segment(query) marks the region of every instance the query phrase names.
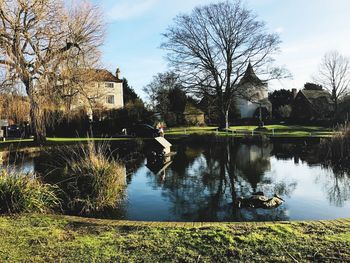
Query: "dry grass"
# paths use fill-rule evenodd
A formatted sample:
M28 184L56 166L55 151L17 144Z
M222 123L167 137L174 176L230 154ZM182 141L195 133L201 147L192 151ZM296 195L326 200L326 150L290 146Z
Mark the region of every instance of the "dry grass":
M56 194L58 190L57 187L47 184L42 183L39 178L37 178L35 174L24 174L8 171L10 170L2 170L0 173L0 214L17 213L29 213L27 212L45 213L50 212L54 209L60 206L60 201Z
M67 205L70 210L79 212L79 214L88 214L94 212L100 211L106 208L115 208L123 198L123 194L125 187L125 169L119 162L114 159L106 141L100 144L95 145L94 141L90 141L86 144L81 144L76 147L66 147L61 153L61 157L64 161L63 177L66 185L62 187L68 196Z
M332 137L331 140L324 140L321 142L320 149L321 149L320 153L322 158L333 162L345 163L349 161L350 159L350 128L348 125L344 125L339 127Z

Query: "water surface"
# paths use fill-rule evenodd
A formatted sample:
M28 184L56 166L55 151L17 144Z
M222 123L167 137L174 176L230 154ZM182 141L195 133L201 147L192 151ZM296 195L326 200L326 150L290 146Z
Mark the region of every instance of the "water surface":
M305 153L308 147L286 144L270 143L262 145L258 145L227 143L203 143L189 144L183 143L173 146L177 153L167 165L152 166L147 164L147 159L143 158L132 166L127 166L127 187L125 200L119 209L113 213L98 215L102 217L110 217L118 219L168 221L251 221L328 219L350 217L350 176L345 173L335 173L332 169L323 167L313 160L312 153ZM247 197L258 191L263 191L267 196L280 195L286 202L274 209L234 208L233 203L237 197ZM43 159L24 159L16 168L28 171L36 171L42 165Z

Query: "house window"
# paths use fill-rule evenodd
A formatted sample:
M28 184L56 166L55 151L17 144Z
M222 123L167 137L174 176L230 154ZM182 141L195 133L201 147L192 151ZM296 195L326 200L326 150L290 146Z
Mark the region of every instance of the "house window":
M105 83L105 88L114 88L114 83Z
M115 103L114 100L114 95L111 95L107 96L107 103L110 104L114 104Z

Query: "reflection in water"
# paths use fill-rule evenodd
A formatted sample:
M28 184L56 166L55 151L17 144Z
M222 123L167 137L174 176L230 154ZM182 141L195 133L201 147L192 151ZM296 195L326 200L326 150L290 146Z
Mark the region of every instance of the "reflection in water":
M349 174L341 172L342 173L333 173L331 172L327 174L326 182L324 184L324 189L327 194L328 199L331 204L340 207L344 206L345 203L350 200L350 179Z
M120 209L109 211L96 215L100 217L121 218L133 220L190 221L225 221L280 220L327 219L342 217L350 217L350 174L318 165L312 147L303 145L292 144L268 143L263 145L237 144L231 143L212 143L200 144L182 143L174 146L177 153L170 162L157 166L149 165L141 153L135 154L128 151L126 155L119 152L119 157L124 156L123 160L127 171L127 197ZM258 191L264 192L266 196L280 195L286 202L274 209L234 208L233 203L237 197L247 197ZM47 168L47 157L34 158L34 169L44 175ZM59 180L56 175L52 174L45 177L52 181Z
M153 180L153 188L162 188L162 196L171 203L171 214L174 215L176 220L206 221L241 220L276 220L287 219L286 213L283 207L273 210L254 209L250 208L238 209L233 206L234 200L239 196L247 196L256 191L264 191L270 195L277 193L281 195L292 192L295 187L295 182L289 184L276 181L272 178L266 175L266 171L271 171L270 156L272 148L271 144L261 147L254 145L242 145L238 146L230 144L215 144L205 147L191 147L184 145L180 145L177 150L177 154L174 158L171 169L168 169L165 182L161 184L159 180ZM149 178L153 178L151 174Z
M173 163L166 170L165 181L147 169L141 167L134 175L129 188L129 205L127 217L131 219L156 220L227 221L256 220L321 219L350 216L350 205L344 197L348 195L349 191L348 176L340 178L319 165L315 165L315 161L308 154L307 146L295 145L266 144L261 146L253 145L225 143L218 143L209 145L200 145L182 144L177 146L177 154L173 159ZM287 202L277 208L268 210L250 208L238 209L234 208L232 204L237 197L246 197L257 191L262 191L268 196L279 194ZM331 186L328 181L330 177L338 184L333 184L332 191L325 191L323 185ZM330 197L344 201L337 207ZM313 166L305 163L308 158ZM134 184L141 186L134 189ZM142 196L141 191L147 194Z

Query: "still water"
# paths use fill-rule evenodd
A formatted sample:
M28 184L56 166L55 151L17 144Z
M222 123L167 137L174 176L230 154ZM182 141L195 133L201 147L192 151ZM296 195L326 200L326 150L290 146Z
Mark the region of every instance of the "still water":
M328 219L350 217L350 176L345 173L335 172L330 168L324 167L314 161L312 153L305 150L305 146L271 143L260 145L226 143L198 144L186 144L173 145L177 153L168 164L155 167L147 164L147 158L142 158L137 163L132 165L132 169L127 166L127 182L126 197L123 203L116 212L98 216L105 217L111 217L115 219L169 221L256 221L289 220ZM232 204L237 197L247 197L258 191L263 191L267 197L271 197L275 194L280 195L285 201L280 207L272 209L236 208ZM35 171L38 162L35 158L26 160L18 168L27 171Z

